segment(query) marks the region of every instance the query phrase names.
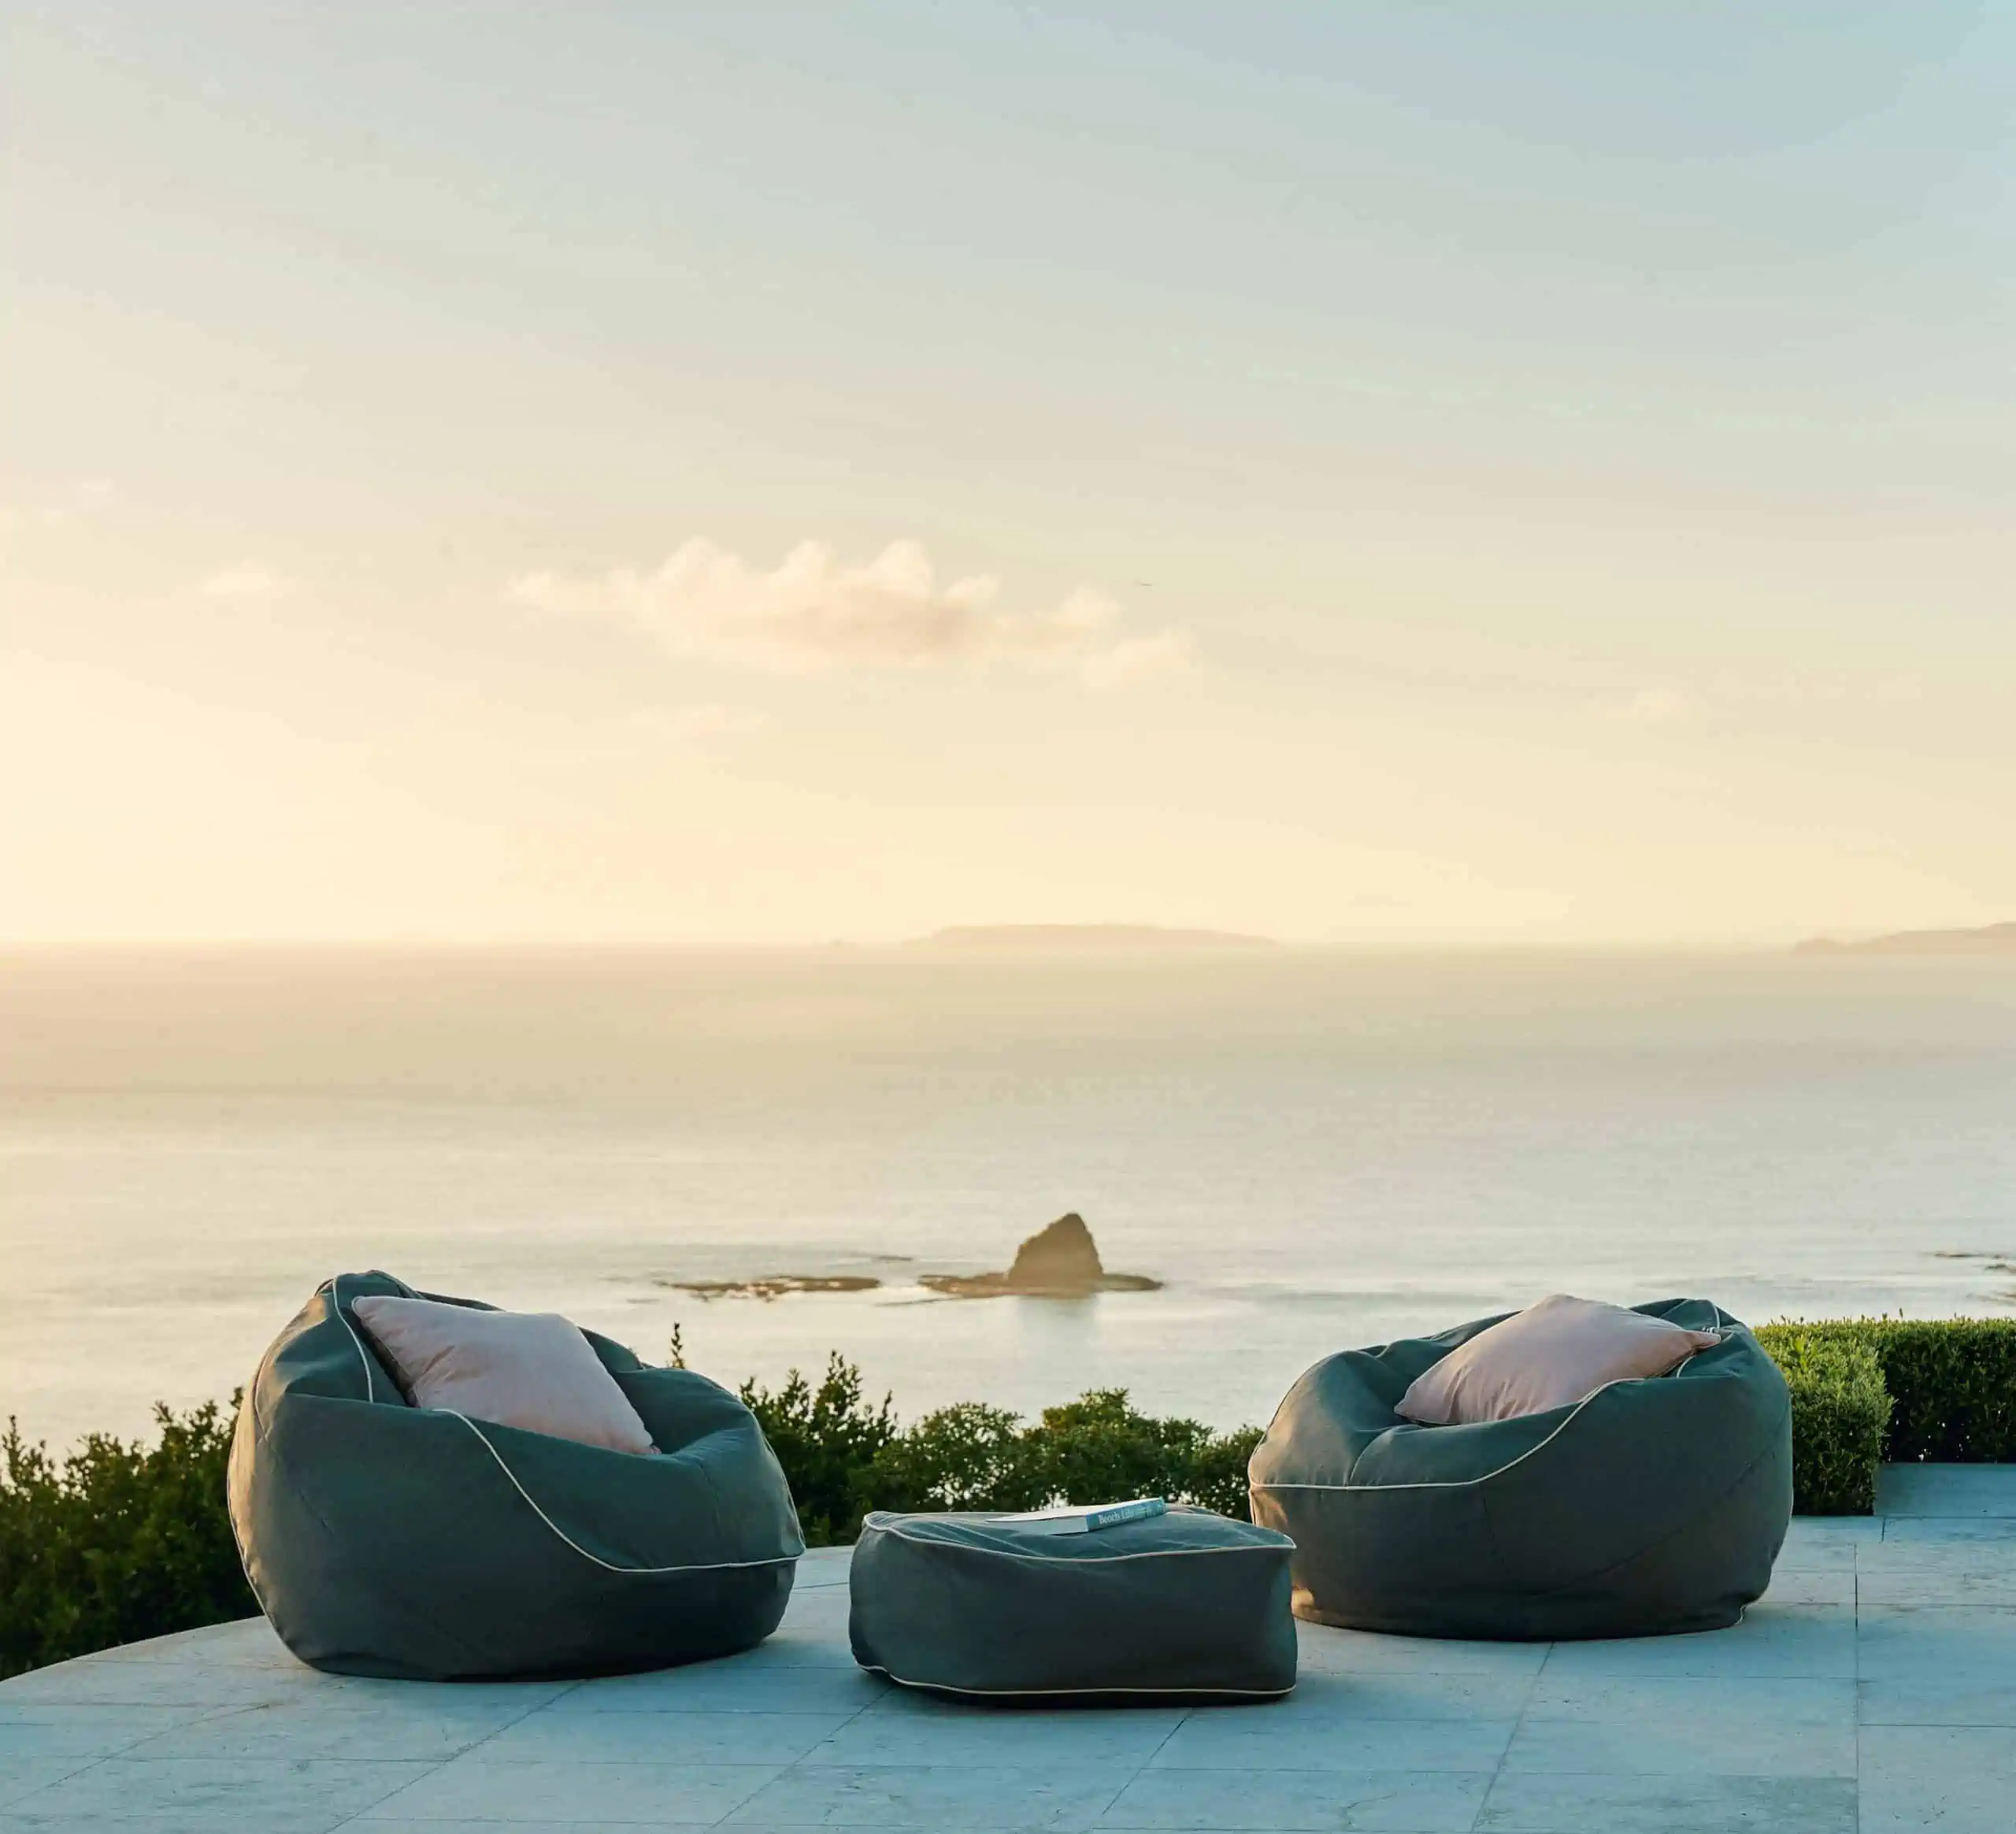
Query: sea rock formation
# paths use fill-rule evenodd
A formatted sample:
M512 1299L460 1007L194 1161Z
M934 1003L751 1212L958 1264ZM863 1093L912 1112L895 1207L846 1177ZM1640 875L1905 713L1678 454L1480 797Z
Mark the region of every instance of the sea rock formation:
M1157 1290L1162 1283L1147 1276L1107 1273L1090 1231L1080 1214L1073 1211L1056 1220L1020 1244L1010 1270L977 1275L924 1274L920 1283L930 1289L953 1297L976 1298L1014 1295L1069 1298L1083 1297L1102 1291Z

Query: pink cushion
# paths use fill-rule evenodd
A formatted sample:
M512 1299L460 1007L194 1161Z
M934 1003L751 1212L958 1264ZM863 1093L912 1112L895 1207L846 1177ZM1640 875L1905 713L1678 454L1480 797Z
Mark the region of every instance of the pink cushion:
M1721 1343L1719 1332L1688 1330L1666 1321L1610 1305L1556 1293L1492 1326L1447 1354L1410 1385L1395 1410L1403 1417L1425 1425L1461 1425L1507 1419L1573 1404L1613 1381L1664 1376L1695 1353Z
M392 1362L398 1379L417 1405L619 1451L643 1454L656 1451L644 1424L578 1328L558 1314L528 1314L478 1310L433 1301L388 1295L368 1295L353 1302L355 1316Z

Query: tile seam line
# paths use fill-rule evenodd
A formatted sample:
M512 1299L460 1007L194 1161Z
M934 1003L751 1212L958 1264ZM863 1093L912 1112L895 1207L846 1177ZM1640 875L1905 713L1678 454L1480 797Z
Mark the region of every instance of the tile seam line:
M83 1758L76 1769L66 1771L29 1791L26 1795L0 1806L0 1817L11 1820L25 1812L32 1812L31 1806L35 1798L95 1768L106 1761L104 1756Z
M1127 1790L1152 1767L1155 1759L1180 1730L1199 1710L1193 1705L1182 1709L1176 1720L1153 1750L1121 1784L1112 1797L1095 1818L1095 1825L1102 1825Z
M336 1834L414 1784L424 1781L460 1758L467 1756L509 1728L523 1722L585 1684L576 1680L545 1701L537 1703L490 1731L469 1747L432 1763L428 1769L373 1803L365 1805L332 1825L325 1834ZM375 1762L391 1760L367 1759L356 1762Z
M1856 1545L1851 1572L1852 1614L1855 1645L1855 1679L1854 1687L1853 1758L1854 1761L1853 1834L1861 1834L1862 1772L1861 1593L1860 1545ZM1888 1537L1888 1520L1886 1517L1876 1543L1880 1546Z
M1494 1767L1469 1825L1473 1833L1480 1826L1484 1813L1499 1780L1506 1774L1506 1765L1511 1751L1525 1724L1542 1680L1558 1644L1551 1641L1540 1664L1533 1670L1512 1731Z
M729 1819L769 1785L805 1765L809 1752L791 1760L742 1800L730 1806L721 1816L706 1825L713 1830L727 1826ZM813 1751L852 1725L886 1695L886 1687L874 1694L843 1719L841 1724L815 1744Z

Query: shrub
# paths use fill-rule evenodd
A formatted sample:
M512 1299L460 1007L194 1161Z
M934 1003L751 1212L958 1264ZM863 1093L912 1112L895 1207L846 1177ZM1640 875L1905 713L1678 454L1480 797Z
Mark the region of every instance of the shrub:
M1807 1514L1867 1514L1873 1510L1876 1476L1892 1406L1876 1353L1868 1343L1817 1328L1781 1324L1764 1326L1757 1335L1784 1376L1792 1399L1795 1510Z
M1040 1424L1026 1433L1036 1488L1044 1502L1073 1500L1094 1502L1152 1494L1199 1505L1240 1519L1249 1517L1246 1462L1260 1436L1257 1428L1219 1437L1195 1421L1147 1417L1131 1407L1124 1389L1089 1392L1076 1402L1044 1410Z
M243 1575L226 1513L224 1474L233 1419L212 1402L181 1416L158 1406L158 1441L151 1446L94 1434L58 1463L42 1445L25 1443L13 1421L0 1440L0 1677L120 1643L256 1614L258 1608Z
M955 1404L926 1415L894 1440L879 1456L869 1480L875 1507L903 1510L1017 1510L1038 1507L1043 1498L1027 1450L1018 1415L981 1402Z
M830 1354L825 1374L816 1389L795 1369L775 1392L746 1381L739 1393L754 1414L786 1473L807 1543L816 1546L854 1540L873 1491L869 1475L878 1456L895 1440L899 1432L888 1395L876 1406L865 1402L860 1371L836 1353Z
M1012 1413L969 1403L927 1415L885 1450L872 1474L876 1507L1014 1510L1067 1501L1095 1502L1151 1495L1197 1504L1244 1520L1249 1516L1245 1464L1260 1435L1255 1428L1217 1436L1197 1421L1145 1416L1131 1406L1125 1390L1092 1391L1071 1403L1045 1410L1039 1421L1025 1428Z
M2000 1462L2016 1460L2016 1318L1910 1321L1900 1319L1859 1320L1822 1327L1833 1333L1852 1334L1872 1348L1896 1404L1884 1456L1892 1462Z
M745 1383L741 1394L764 1428L788 1478L810 1545L851 1542L869 1510L1024 1510L1066 1500L1100 1501L1156 1494L1247 1519L1246 1462L1260 1435L1257 1428L1219 1436L1197 1421L1149 1417L1132 1408L1124 1390L1093 1391L1025 1425L1017 1414L980 1403L962 1403L926 1414L906 1429L897 1426L888 1399L867 1404L859 1370L835 1353L817 1388L795 1370L775 1391Z

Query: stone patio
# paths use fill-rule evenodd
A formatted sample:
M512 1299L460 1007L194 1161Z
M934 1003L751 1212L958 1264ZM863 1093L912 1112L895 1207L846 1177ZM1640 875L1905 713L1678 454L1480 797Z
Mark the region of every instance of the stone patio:
M2016 1825L2016 1467L1887 1470L1877 1519L1796 1521L1772 1590L1739 1628L1698 1636L1550 1646L1425 1642L1302 1627L1302 1680L1285 1702L1230 1708L1008 1712L946 1705L868 1678L847 1655L845 1550L808 1556L784 1628L755 1652L688 1669L584 1684L449 1687L322 1677L295 1664L258 1620L132 1646L0 1683L0 1830L232 1830L234 1834L415 1834L465 1825L564 1829L849 1827L884 1830L1501 1830L1543 1834L1647 1834L1739 1828L1789 1834L2007 1834Z

